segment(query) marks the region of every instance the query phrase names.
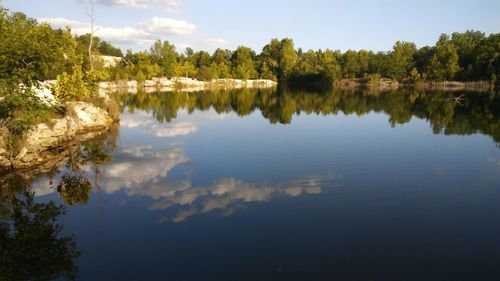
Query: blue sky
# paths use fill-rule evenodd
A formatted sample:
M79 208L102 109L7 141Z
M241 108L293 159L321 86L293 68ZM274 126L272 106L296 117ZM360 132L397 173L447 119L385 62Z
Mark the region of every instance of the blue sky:
M233 49L240 45L248 46L258 51L273 38L292 37L297 47L308 49L366 49L378 51L386 51L391 49L395 41L399 40L415 42L418 47L434 44L441 33L449 33L471 29L479 30L488 34L500 32L500 0L455 1L445 0L439 1L423 0L419 1L393 0L354 1L300 0L135 0L94 0L95 4L96 23L99 27L97 35L125 49L130 48L136 50L148 49L154 39L167 39L175 44L180 49L189 46L197 50L201 49L211 51L218 47ZM0 0L10 10L24 12L30 16L48 22L57 27L68 25L72 26L75 33L83 33L88 31L88 17L86 13L87 0Z

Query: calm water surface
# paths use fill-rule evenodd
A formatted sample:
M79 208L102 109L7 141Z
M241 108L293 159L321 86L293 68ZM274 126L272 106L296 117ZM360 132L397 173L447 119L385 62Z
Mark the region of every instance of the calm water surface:
M36 215L33 220L61 226L60 234L46 236L43 243L22 245L24 237L16 239L21 246L3 251L10 263L31 272L17 275L23 281L37 275L64 280L65 274L78 280L500 280L500 95L467 93L459 103L449 98L462 93L422 92L363 93L331 91L326 93L278 92L267 90L239 90L201 93L165 93L125 95L120 97L123 109L120 125L69 154L66 160L46 174L4 175L3 189L14 191L19 201L32 203L23 205L6 195L5 207L36 214L41 206L63 205L66 214ZM34 224L24 231L37 236L47 228ZM4 211L6 223L21 215ZM59 249L50 254L42 251L46 245ZM34 194L22 192L33 189Z

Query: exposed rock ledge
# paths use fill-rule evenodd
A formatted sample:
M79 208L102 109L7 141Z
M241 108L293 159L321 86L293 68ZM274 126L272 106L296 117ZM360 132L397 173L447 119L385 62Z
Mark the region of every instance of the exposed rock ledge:
M6 142L8 135L6 128L0 128L1 137L0 138L0 168L4 168L11 167L15 169L29 169L40 165L50 160L54 150L63 147L71 141L78 140L85 140L95 136L95 132L104 131L113 123L106 111L84 102L71 102L66 105L66 115L62 118L51 120L50 124L43 123L33 126L26 134L24 138L21 142L21 147L16 155L12 155L7 151Z
M202 81L189 78L175 77L171 78L161 77L156 77L151 80L147 80L143 82L139 82L135 80L112 82L100 82L100 89L106 92L110 92L123 91L135 93L139 89L146 92L163 91L179 91L188 92L201 91L220 88L225 89L252 88L269 88L276 87L278 83L271 80L261 79L252 80L230 79L215 79L211 81Z

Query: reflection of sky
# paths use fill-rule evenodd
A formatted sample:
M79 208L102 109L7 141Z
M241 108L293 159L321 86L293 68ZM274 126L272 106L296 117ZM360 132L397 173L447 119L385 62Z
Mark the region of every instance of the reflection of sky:
M120 190L130 196L145 196L152 199L150 210L164 210L175 206L183 208L174 215L172 221L179 222L198 213L206 213L216 210L220 210L226 214L233 212L234 208L238 203L265 202L270 200L275 196L298 196L302 194L317 194L321 192L321 178L317 176L310 176L303 179L274 185L256 185L232 178L219 179L209 186L194 186L188 177L177 181L170 181L168 177L170 171L178 165L189 163L189 159L181 149L175 148L170 148L163 150L155 150L148 146L133 147L120 150L117 154L119 160L107 166L100 184L107 193L113 193Z
M122 141L113 154L113 162L102 167L97 181L101 190L111 195L117 192L121 192L129 196L147 197L150 201L148 209L155 211L174 210L172 215L159 220L181 222L194 215L218 211L224 215L229 215L233 213L244 204L255 202L267 202L276 197L294 197L306 194L318 194L322 192L322 181L334 179L331 173L326 176L319 176L312 174L290 177L277 182L256 184L251 181L244 181L230 175L226 176L213 177L205 180L203 184L194 181L190 171L177 175L171 175L175 169L192 170L192 161L186 154L186 147L189 148L189 141L187 145L184 138L197 132L200 125L210 127L226 118L225 114L220 115L210 110L205 112L198 112L192 115L182 111L178 113L179 117L169 123L160 123L152 116L140 111L123 114L120 124L125 135L132 134L137 138L151 144L140 145L136 142ZM55 188L49 186L49 179L41 176L33 185L37 195L40 196L55 192ZM89 177L94 177L93 170L89 167L82 167ZM61 175L54 177L53 182L57 183ZM127 128L135 131L126 132ZM195 137L194 144L199 139Z
M140 111L133 115L127 114L123 115L120 122L121 127L126 128L140 128L142 131L157 137L171 137L187 135L196 132L197 126L193 122L185 121L173 121L175 122L161 124L154 119L154 117Z
M425 120L414 118L411 122L401 126L391 127L385 114L368 114L361 117L344 115L328 116L307 115L295 116L291 125L271 125L258 111L242 118L233 113L220 116L212 110L190 113L180 110L173 122L161 124L152 116L144 112L125 113L122 117L120 141L113 155L113 161L102 169L99 179L101 189L108 194L122 193L127 195L148 198L147 208L154 211L173 212L161 220L182 221L192 216L216 211L226 215L231 214L242 205L254 202L268 202L277 197L289 197L319 193L332 186L335 174L335 182L342 181L342 186L391 185L399 183L404 179L405 187L418 185L423 180L445 181L449 185L478 184L483 178L468 172L490 163L498 164L497 150L485 135L475 135L466 137L434 135ZM55 190L45 187L49 179L40 178L37 184L37 195L47 194ZM498 182L498 170L486 170L492 181Z

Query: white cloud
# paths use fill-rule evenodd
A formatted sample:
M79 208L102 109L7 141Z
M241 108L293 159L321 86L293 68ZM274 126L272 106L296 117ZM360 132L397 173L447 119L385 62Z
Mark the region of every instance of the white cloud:
M148 146L141 146L121 150L118 155L116 161L106 167L103 186L106 191L110 193L123 189L128 195L148 195L153 198L158 198L171 195L169 190L161 189L154 183L163 178L176 166L183 163L187 163L189 160L185 154L180 149L155 150ZM183 186L182 184L176 183L175 186ZM144 187L144 183L151 183Z
M195 25L182 20L178 20L164 17L155 17L138 24L134 27L113 27L95 26L95 35L100 37L104 40L114 43L131 43L142 44L146 42L151 42L169 35L187 35L193 33L196 29ZM90 33L90 25L89 23L72 20L64 18L40 18L38 22L44 22L49 24L55 28L60 28L71 27L73 34L80 35Z
M222 46L226 44L228 42L225 39L221 38L209 38L203 41L210 46Z
M150 33L151 34L165 34L163 33L174 35L183 35L190 34L195 31L196 27L195 25L182 20L177 20L169 18L161 17L154 17L150 19L139 24L138 27L139 29Z

